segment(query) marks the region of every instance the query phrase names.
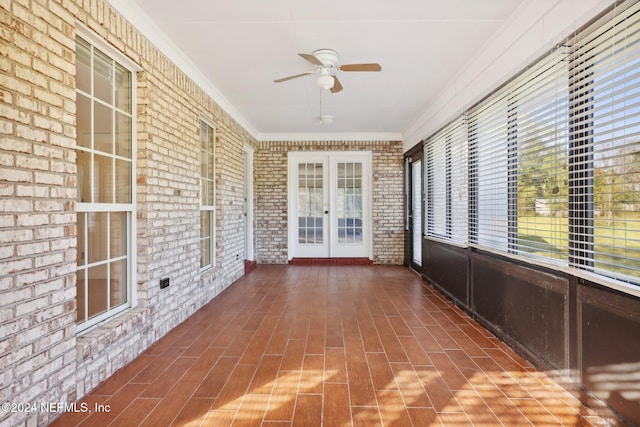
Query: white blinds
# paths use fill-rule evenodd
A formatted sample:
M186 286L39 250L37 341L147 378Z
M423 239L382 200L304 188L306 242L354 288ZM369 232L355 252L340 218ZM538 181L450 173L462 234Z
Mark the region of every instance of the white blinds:
M571 263L581 268L629 281L638 282L640 275L640 15L640 3L628 0L574 40L569 64L570 70L571 115L575 118L569 134L572 158L569 171L571 189L570 198L573 214L570 218Z
M494 94L484 102L472 109L469 114L469 150L471 198L470 215L470 242L485 247L503 251L507 251L508 225L507 186L508 165L507 150L508 107L508 91L504 90Z
M511 187L509 193L513 210L510 214L511 251L521 255L552 260L563 264L567 264L568 246L568 177L567 166L568 140L567 136L568 120L568 79L565 48L560 47L538 62L516 80L511 95L513 102L510 126L513 135L510 139L513 147L510 167Z
M467 133L464 118L460 117L427 141L424 148L425 164L425 192L427 208L425 218L425 228L427 236L443 239L459 244L466 244L468 239L468 217L467 213L468 205L468 196Z
M425 141L425 229L428 236L542 261L575 268L636 284L640 282L640 1L628 0L530 66L516 77Z

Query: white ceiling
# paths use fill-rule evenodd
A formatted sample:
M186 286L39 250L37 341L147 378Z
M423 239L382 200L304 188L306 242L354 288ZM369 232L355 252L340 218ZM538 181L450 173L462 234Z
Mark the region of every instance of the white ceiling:
M192 66L218 95L216 100L253 134L261 139L273 139L287 135L315 135L342 134L385 135L399 138L476 54L526 0L326 0L322 1L286 0L129 0L127 7L150 18L146 25L166 34L165 45L181 51L181 57ZM338 76L345 90L335 94L317 88L314 75L275 84L274 79L314 70L313 66L296 54L311 53L318 48L331 48L338 52L341 64L379 62L382 72L339 72ZM336 116L332 125L319 124L321 95L323 113Z

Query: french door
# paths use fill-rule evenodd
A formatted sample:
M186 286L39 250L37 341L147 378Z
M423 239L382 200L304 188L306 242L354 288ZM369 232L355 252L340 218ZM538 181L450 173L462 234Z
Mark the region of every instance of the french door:
M333 257L371 257L371 152L290 152L288 162L289 184L289 258L298 257L324 258Z

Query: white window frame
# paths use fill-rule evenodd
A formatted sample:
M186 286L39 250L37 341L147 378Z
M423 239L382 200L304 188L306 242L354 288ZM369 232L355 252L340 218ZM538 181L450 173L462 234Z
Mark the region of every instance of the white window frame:
M207 126L207 129L213 132L213 143L212 150L213 160L212 177L205 177L211 180L212 184L212 205L203 205L202 193L200 196L200 212L204 211L208 211L212 212L209 226L210 232L210 236L203 236L202 231L200 227L199 242L209 237L210 243L209 249L211 256L210 264L200 265L200 272L212 269L216 266L216 220L217 216L216 209L217 204L216 201L217 194L216 175L216 164L217 166L216 153L217 137L218 127L213 123L205 118L201 117L199 122L200 156L203 156L202 143L202 136L201 131L203 125ZM204 178L201 166L199 178L200 184ZM202 191L202 185L200 185L200 191ZM200 248L200 243L198 247Z
M81 214L96 212L122 212L126 213L127 234L125 238L127 254L122 258L127 260L126 283L127 302L105 312L77 324L77 333L81 334L86 332L124 312L136 307L137 303L136 283L137 279L136 272L136 220L135 216L136 208L136 153L137 149L136 136L136 82L137 72L142 69L128 58L116 50L96 34L80 23L77 23L76 32L76 37L81 39L103 53L117 63L131 72L131 109L130 113L131 121L131 203L102 203L80 202L76 203L76 213ZM88 233L83 233L84 239L82 247L87 248L89 238ZM76 89L80 93L92 100L95 96ZM84 309L88 310L88 296L86 291ZM96 150L92 148L87 149L83 147L82 151L92 153ZM90 182L93 183L93 173L91 173ZM88 264L82 268L88 271ZM90 168L93 170L93 160ZM92 114L91 121L95 120ZM113 259L108 259L110 263Z

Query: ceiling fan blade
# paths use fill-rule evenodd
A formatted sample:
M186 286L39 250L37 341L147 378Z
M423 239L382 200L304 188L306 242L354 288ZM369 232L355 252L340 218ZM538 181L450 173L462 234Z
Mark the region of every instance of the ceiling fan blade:
M337 77L333 76L334 80L334 84L332 88L330 89L331 93L335 93L339 92L343 90L343 88Z
M313 72L306 72L304 73L303 73L286 77L275 80L273 81L276 83L278 83L301 77L311 74L313 74Z
M298 55L314 65L321 66L324 64L313 55L309 54L299 53Z
M349 64L340 66L339 69L342 71L350 72L353 71L358 71L377 72L381 71L381 66L376 63L368 63L364 64Z

